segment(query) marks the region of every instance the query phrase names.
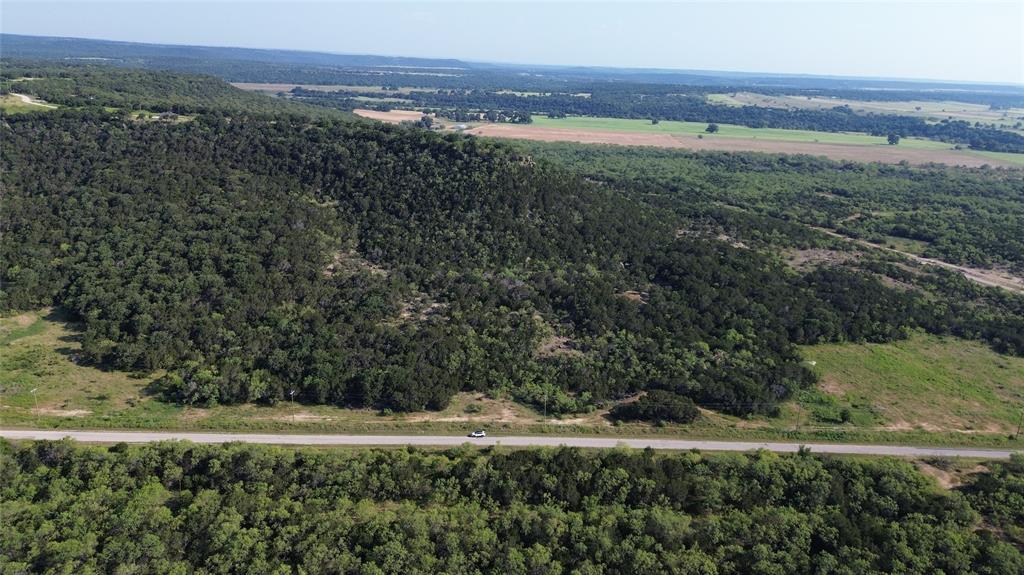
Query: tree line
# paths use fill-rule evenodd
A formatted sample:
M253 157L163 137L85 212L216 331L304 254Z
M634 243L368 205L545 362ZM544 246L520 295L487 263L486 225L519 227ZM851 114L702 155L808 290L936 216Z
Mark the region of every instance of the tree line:
M726 575L760 573L828 573L858 575L882 573L1015 575L1024 569L1024 557L999 528L1021 514L1022 460L993 464L956 492L942 492L911 464L891 459L855 459L758 453L740 455L658 454L651 451L505 450L497 449L328 451L241 445L205 446L179 442L138 446L86 447L67 442L0 443L0 511L7 527L0 531L0 554L10 572L261 573L415 573L590 574L610 573Z

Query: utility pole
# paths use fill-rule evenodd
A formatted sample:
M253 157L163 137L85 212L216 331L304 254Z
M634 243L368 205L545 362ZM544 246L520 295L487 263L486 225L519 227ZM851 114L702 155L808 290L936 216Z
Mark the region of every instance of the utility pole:
M1024 408L1022 408L1020 414L1018 421L1017 429L1015 435L1017 437L1019 437L1021 432L1022 423L1024 423Z
M289 393L291 404L292 402L292 417L293 423L295 422L296 418L295 412L294 395L296 391L295 389L291 389Z

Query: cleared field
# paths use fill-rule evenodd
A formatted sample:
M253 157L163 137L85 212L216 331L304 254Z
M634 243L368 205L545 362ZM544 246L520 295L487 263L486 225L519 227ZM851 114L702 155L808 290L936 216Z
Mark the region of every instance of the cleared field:
M708 100L714 103L737 106L747 105L791 109L827 109L839 106L848 106L855 112L908 115L935 121L945 119L962 120L973 123L995 124L1011 130L1018 123L1024 121L1024 109L993 110L987 105L953 101L933 101L917 100L895 101L870 101L823 97L787 96L775 96L746 92L726 94L708 94Z
M56 105L35 101L31 97L19 94L9 93L0 95L0 108L7 113L21 113L43 111L57 108Z
M632 145L699 150L711 150L741 152L745 151L823 156L833 159L866 162L925 164L934 163L972 167L988 166L1015 168L1024 165L1024 154L1009 154L1013 158L1003 158L968 150L955 150L947 144L914 139L912 144L904 145L904 140L897 146L873 143L827 143L802 140L806 135L787 140L772 139L763 134L758 137L744 137L735 135L659 132L638 129L564 128L548 127L536 123L531 125L511 124L479 124L464 132L468 134L488 137L601 144ZM635 122L638 127L646 122L638 120L619 120L623 122ZM870 138L865 135L846 135ZM707 124L700 124L702 131ZM841 139L844 134L835 134Z
M552 119L544 117L535 117L532 126L543 128L554 128L576 130L618 131L663 134L682 135L701 135L705 138L727 138L760 139L788 142L858 145L888 146L886 138L859 133L828 132L766 128L752 128L744 126L727 124L719 124L719 131L714 134L706 133L707 123L672 121L662 121L654 125L648 120L594 117L570 117L559 119ZM918 149L951 149L952 145L942 142L913 138L901 139L899 146Z
M1012 418L1012 407L1004 407L994 415L981 413L997 401L985 396L980 408L965 415L957 411L950 427L894 426L885 411L866 418L860 409L850 423L837 423L813 413L839 412L847 399L831 399L823 392L806 392L799 401L785 405L781 418L738 418L707 411L692 425L615 424L606 417L608 409L556 418L502 397L489 397L479 393L458 393L445 411L392 414L369 410L281 402L271 407L251 404L203 408L178 406L160 401L154 383L162 373L140 374L101 370L78 362L81 336L63 314L49 309L0 318L0 422L5 428L254 431L399 434L406 433L462 434L480 427L503 434L654 436L720 439L896 443L930 445L1023 446L1022 439L1009 440L1003 431ZM969 373L994 361L992 378L969 384L981 391L1000 385L1010 390L998 396L1008 402L1021 393L1024 359L999 357L980 345L950 340L946 345L961 350L939 364L949 366L963 358ZM827 382L839 372L842 358L856 363L858 346L825 346L808 348L807 356L816 358ZM920 390L898 388L894 396L901 420L909 421L902 405ZM979 433L965 433L958 422L975 417ZM871 388L850 386L868 394ZM911 344L930 343L916 338ZM846 378L859 382L857 373ZM986 425L1001 431L988 433ZM946 352L932 349L933 355Z
M987 433L1013 434L1024 411L1024 358L999 355L980 343L920 334L916 334L907 340L886 344L839 344L804 347L803 355L816 364L814 368L821 378L820 392L805 395L800 403L809 420L841 423L845 418L850 424L896 430L919 429L930 431L953 431L966 434Z
M418 121L424 114L421 112L413 110L402 110L380 111L364 109L356 109L352 112L359 116L390 123L399 123L405 121Z

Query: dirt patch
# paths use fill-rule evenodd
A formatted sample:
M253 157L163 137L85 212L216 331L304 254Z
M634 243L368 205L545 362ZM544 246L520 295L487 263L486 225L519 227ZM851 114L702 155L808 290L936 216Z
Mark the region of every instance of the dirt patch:
M38 315L33 313L26 313L6 318L7 321L11 321L17 328L24 328L30 326L38 319Z
M648 292L644 292L633 290L629 290L617 294L618 296L637 303L643 305L647 304L649 296Z
M825 393L829 395L840 397L845 394L845 389L837 382L833 379L828 377L823 377L818 387Z
M804 271L822 265L835 265L842 264L860 257L859 253L816 248L796 250L787 252L786 263L793 268L799 270Z
M986 165L1019 168L1016 164L992 158L979 157L963 151L904 148L898 146L830 144L810 142L795 142L754 138L711 137L699 138L694 135L680 134L629 132L605 130L578 130L527 126L510 124L484 124L465 131L465 133L479 136L546 141L564 141L595 144L607 144L662 147L697 150L744 151L825 156L833 159L867 162L898 163L904 161L913 164L939 163L972 167Z
M186 408L179 417L183 421L198 421L206 418L210 416L210 410L198 408Z
M559 419L551 419L545 420L545 423L555 425L579 425L591 423L593 421L589 418L585 417L579 417L581 418Z
M897 420L879 428L886 431L910 431L915 429L914 425L907 421L903 420Z
M941 461L922 461L918 460L913 462L919 471L925 475L935 478L939 486L947 490L954 489L963 485L970 476L979 473L985 472L987 468L981 465L976 465L967 469L959 468L954 465L946 465Z
M19 99L24 103L29 105L33 105L45 108L55 109L59 106L47 103L41 100L36 99L30 96L24 94L20 94L11 92L10 94L15 97Z
M364 109L356 109L352 111L357 115L363 117L396 124L405 121L417 121L425 115L420 111L402 110L380 111Z
M336 275L364 271L374 275L383 276L388 276L388 270L369 261L360 256L353 248L346 250L340 250L334 253L330 262L323 271L324 277L332 277Z
M306 412L301 412L293 414L268 417L258 417L253 419L262 420L268 420L284 422L301 422L305 423L310 422L322 422L331 421L333 418L326 416L313 414Z
M571 341L568 337L556 335L553 335L540 343L536 353L537 357L550 357L562 355L582 355L581 351L574 348Z
M42 408L35 408L30 411L35 414L60 417L80 417L90 415L93 411L81 409L64 409Z

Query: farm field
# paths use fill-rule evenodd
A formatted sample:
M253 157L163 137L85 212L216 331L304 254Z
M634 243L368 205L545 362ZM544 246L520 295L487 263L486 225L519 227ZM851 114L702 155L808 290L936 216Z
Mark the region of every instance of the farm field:
M888 146L886 138L866 134L766 128L753 128L737 125L719 124L719 131L714 134L705 133L708 123L672 121L662 121L654 125L648 120L613 118L583 117L570 117L559 119L535 116L531 125L541 128L555 128L575 130L600 130L702 136L706 139L730 138L761 139L789 142L805 142L831 144ZM947 143L915 138L906 138L901 140L899 146L918 149L948 149L953 147Z
M948 143L916 138L904 138L896 146L887 145L884 138L865 134L820 132L804 130L758 129L721 123L717 134L706 134L707 123L665 121L654 124L647 120L587 117L552 119L536 116L532 124L467 123L465 133L478 136L556 142L648 146L699 150L744 151L815 155L840 160L892 163L906 162L916 164L940 163L973 167L986 165L1011 168L1024 167L1024 154L958 150ZM386 112L356 108L354 114L390 123L418 120L422 114L413 110L392 110ZM457 123L441 120L440 124L450 128Z
M588 126L586 121L574 128L567 124L547 126L538 121L531 125L513 124L474 124L466 133L479 136L542 141L665 147L696 150L745 151L823 156L833 159L866 162L925 164L934 163L972 167L979 167L985 165L1014 168L1024 165L1024 154L1008 154L1002 156L968 150L956 150L949 144L924 140L902 140L897 147L878 142L882 139L860 134L837 134L800 131L796 134L783 134L787 139L777 139L769 136L767 132L790 132L786 130L768 130L756 137L740 135L745 131L756 133L755 129L736 126L736 132L729 131L732 126L721 126L719 134L703 134L706 124L698 124L700 131L655 131L642 127L658 128L662 125L651 126L649 121L581 118L580 120L596 120ZM614 129L595 127L609 120L618 125ZM829 144L821 140L830 135L834 141ZM822 136L817 142L813 141L812 135Z
M918 117L937 121L946 118L974 123L995 124L1008 129L1020 122L1024 122L1024 109L992 110L989 106L955 101L934 101L918 100L896 101L869 101L824 97L777 96L745 92L731 94L708 94L708 101L715 103L736 106L757 106L790 109L827 109L839 106L848 106L855 111L863 113L894 114Z
M781 418L739 418L705 411L695 424L657 426L643 423L613 424L606 416L608 409L556 418L503 397L464 392L458 394L444 411L391 414L370 410L281 402L274 406L252 404L193 408L159 401L154 383L163 373L133 374L99 369L78 363L80 344L76 329L59 310L41 310L0 319L0 419L5 427L82 429L197 430L362 433L411 433L461 434L482 427L500 434L592 434L634 436L658 435L703 438L729 438L996 446L1024 444L1007 440L1007 432L1024 397L1024 359L996 355L981 344L921 335L894 344L866 346L849 344L806 347L805 353L822 376L822 389L804 391L796 401L784 404ZM842 422L844 407L849 411L848 421ZM921 397L935 398L917 405Z

